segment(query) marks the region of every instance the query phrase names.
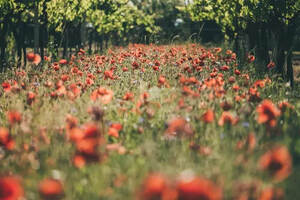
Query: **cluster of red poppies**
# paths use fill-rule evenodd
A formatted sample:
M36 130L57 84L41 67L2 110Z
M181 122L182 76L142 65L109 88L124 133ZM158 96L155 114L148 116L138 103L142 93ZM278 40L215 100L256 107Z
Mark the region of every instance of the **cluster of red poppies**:
M17 177L13 176L3 176L5 177L0 177L0 199L3 200L17 200L22 199L23 196L24 198L24 190L21 183L21 179ZM64 191L62 182L58 180L50 178L47 178L40 182L39 187L38 187L41 199L46 200L59 200L63 198L64 196Z

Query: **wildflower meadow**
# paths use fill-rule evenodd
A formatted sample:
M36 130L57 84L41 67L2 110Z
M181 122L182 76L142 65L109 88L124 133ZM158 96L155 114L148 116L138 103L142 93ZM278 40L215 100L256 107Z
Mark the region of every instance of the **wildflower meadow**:
M14 69L2 74L1 103L0 153L1 170L0 186L0 199L157 199L171 200L184 199L257 199L262 200L299 198L299 180L300 132L299 113L300 103L290 88L282 84L271 72L261 76L249 70L254 58L249 56L249 62L239 71L235 53L228 49L216 48L205 48L196 44L158 46L133 44L126 48L116 47L109 49L106 54L90 56L82 49L72 56L69 61L62 59L56 61L46 57L44 65L39 65L40 55L32 53L26 56L30 64L24 69Z
M300 200L300 0L95 0L0 0L0 200Z

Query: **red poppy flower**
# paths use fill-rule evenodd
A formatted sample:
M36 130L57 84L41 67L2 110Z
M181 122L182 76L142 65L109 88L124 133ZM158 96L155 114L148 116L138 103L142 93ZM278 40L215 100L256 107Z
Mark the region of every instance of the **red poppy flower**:
M4 128L5 127L0 127L0 146L2 145L8 150L12 150L15 146L15 141L14 141L9 133L8 129Z
M191 127L185 119L181 118L175 118L168 123L168 127L166 131L165 132L166 135L171 136L177 136L181 137L186 136L191 136L193 135L193 131Z
M225 71L227 71L231 68L227 65L222 65L224 66L220 67L220 70Z
M282 102L281 102L278 104L279 108L282 112L284 112L288 109L289 109L293 110L294 108L294 106L289 103L290 102L284 101Z
M117 129L110 127L108 130L108 135L116 138L119 138L119 133Z
M53 83L50 81L46 81L44 84L45 86L50 88L51 86L52 88Z
M264 100L261 104L257 106L256 110L258 114L258 118L257 120L259 124L264 123L271 127L277 126L276 125L276 119L281 113L279 109L271 102L273 101L268 100Z
M127 93L123 96L123 100L128 101L133 99L134 98L134 94L131 92L125 92Z
M222 50L222 48L215 48L214 50L217 54L221 52Z
M285 146L277 146L268 151L260 157L259 164L260 169L268 171L271 175L276 181L281 181L288 177L291 172L292 166L292 162L290 154L288 150Z
M180 181L177 185L178 197L178 199L183 200L221 200L223 195L222 193L222 189L217 186L211 181L210 180L198 177L194 177L193 179Z
M168 186L167 181L165 177L159 174L150 174L145 180L143 184L142 190L139 199L142 200L149 200L160 199L164 199L163 196L164 192L166 191Z
M210 109L208 109L202 116L202 120L207 123L210 123L214 121L214 112Z
M85 163L92 162L97 162L99 161L101 157L101 153L99 151L99 145L102 144L102 135L97 125L93 124L87 124L83 126L83 129L75 128L73 128L70 132L70 138L74 141L76 146L76 151L77 149L73 162L74 160L74 165L77 167L81 167L85 165Z
M21 185L19 180L17 178L9 176L5 177L0 177L0 200L17 200L24 196L24 191Z
M71 68L71 73L75 74L79 71L78 67L74 66L76 67Z
M35 54L31 52L32 53L28 53L26 56L28 61L33 62L34 58L35 58Z
M111 70L107 70L105 71L104 72L104 79L108 79L108 78L112 80L114 79L113 71Z
M35 54L35 56L33 62L36 66L37 65L41 62L41 58L39 54Z
M86 79L86 85L89 86L93 85L94 84L94 80L88 77Z
M29 53L27 55L27 60L30 62L35 63L33 64L37 65L41 62L41 58L39 54Z
M223 110L226 111L230 110L232 108L232 104L231 104L226 101L223 102L222 101L220 105Z
M237 53L232 53L231 58L232 60L236 60L237 55L235 54Z
M139 65L135 60L132 64L133 69L135 69L139 68Z
M39 186L39 192L42 198L42 199L49 200L57 200L62 199L64 194L63 187L62 183L58 180L52 179L46 179L42 181Z
M235 75L240 75L242 73L237 69L234 70Z
M84 157L80 155L75 155L75 157L73 159L73 165L74 163L75 167L80 168L84 167L86 163L86 161Z
M4 92L10 92L12 87L11 88L11 84L8 82L4 82L3 81L2 86L4 90Z
M249 152L250 151L253 151L256 145L256 140L257 142L256 137L254 133L249 133L247 139L246 143L248 147Z
M79 152L85 154L89 155L93 155L97 154L97 149L96 149L98 144L98 140L93 138L83 138L85 139L78 140L76 143L76 147Z
M65 74L64 74L61 76L61 80L64 82L66 82L69 78L69 76Z
M60 68L58 64L59 63L54 63L53 65L53 69L56 71L58 71Z
M119 138L119 132L122 128L122 125L118 123L115 123L111 125L108 130L108 135L116 138Z
M232 88L236 93L240 88L238 85L233 85Z
M22 118L20 113L17 111L15 111L11 110L13 111L8 111L7 114L7 118L11 126L12 125L13 125L17 123L20 123Z
M157 60L155 60L154 65L159 67L160 66L160 62Z
M161 75L158 80L159 85L164 85L166 82L166 78L165 77Z
M84 55L85 54L85 50L81 48L80 48L79 52Z
M64 65L68 64L68 61L65 59L61 59L59 62L59 64Z
M76 87L78 86L74 83L70 85L69 88L76 98L77 97L81 94L81 89L78 87Z
M159 67L155 65L155 66L152 67L154 71L159 71Z
M44 56L44 60L46 61L50 61L52 59L50 57L46 56Z
M95 101L98 99L104 104L107 104L112 100L113 96L113 91L102 87L101 87L97 89L92 92L91 97L92 100Z
M27 103L30 105L34 102L36 95L34 92L29 91L27 94Z
M259 197L259 200L282 200L286 199L284 197L284 191L282 189L278 188L267 188L265 189L261 192L261 193Z
M85 137L93 137L93 138L101 136L101 133L97 125L95 124L86 124L84 127L84 131Z
M111 127L114 128L119 131L122 130L123 126L122 128L122 124L118 123L115 123L111 124Z
M270 61L270 62L267 66L268 69L271 69L275 67L275 63L272 61Z
M226 50L226 54L229 55L233 53L231 50Z
M229 84L230 83L234 83L236 80L234 76L230 76L228 79Z
M261 101L260 93L258 91L256 87L250 87L248 93L249 93L248 100L249 101L253 102L257 102Z
M253 86L254 88L258 87L263 88L265 87L266 81L264 80L258 80L254 82Z
M248 63L252 63L255 59L255 56L251 55L249 55L248 58Z
M227 111L224 111L221 116L218 122L219 126L223 126L226 123L231 125L235 125L238 121L238 118L232 116L232 114Z

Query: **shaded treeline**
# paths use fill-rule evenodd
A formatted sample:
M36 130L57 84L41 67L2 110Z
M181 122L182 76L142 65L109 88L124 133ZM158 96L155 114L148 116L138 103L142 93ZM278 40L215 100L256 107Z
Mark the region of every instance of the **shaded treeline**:
M88 53L101 52L109 46L124 46L130 43L167 43L172 42L174 38L181 40L193 39L199 41L199 31L204 23L192 21L188 13L188 7L185 1L177 0L152 1L148 0L138 1L114 0L81 0L75 1L67 0L63 1L45 0L0 0L0 63L1 69L17 64L17 66L26 65L26 57L27 51L33 51L41 55L42 59L46 56L68 58L73 52L83 48L88 49ZM203 30L202 36L205 41L218 40L222 40L223 35L218 27L215 23L207 22L205 26L209 28L213 27L214 32L208 31Z
M213 20L222 27L224 33L227 35L228 39L234 42L234 48L238 55L241 68L247 60L249 54L255 55L256 59L255 64L256 68L261 72L267 70L266 66L270 63L274 63L276 72L282 75L285 79L289 80L292 86L294 85L293 78L293 69L292 62L293 52L297 46L297 41L299 41L300 13L300 0L281 0L277 1L269 0L238 1L239 0L228 1L224 0L220 1L215 1L195 0L193 5L190 6L190 12L194 20Z

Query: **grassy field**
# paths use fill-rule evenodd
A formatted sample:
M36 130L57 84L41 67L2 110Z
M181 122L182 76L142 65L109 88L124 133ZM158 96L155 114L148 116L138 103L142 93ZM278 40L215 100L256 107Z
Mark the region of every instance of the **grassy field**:
M37 55L31 55L27 58L33 62L24 69L13 69L1 75L2 88L0 94L0 199L62 199L71 200L116 199L209 200L230 199L243 200L252 199L263 200L286 199L295 200L300 199L300 110L299 91L290 88L269 70L264 74L256 74L251 62L239 70L234 53L229 50L218 48L205 49L197 44L157 46L131 45L127 48L112 48L104 55L87 56L83 50L74 55L71 60L48 61L41 66Z

